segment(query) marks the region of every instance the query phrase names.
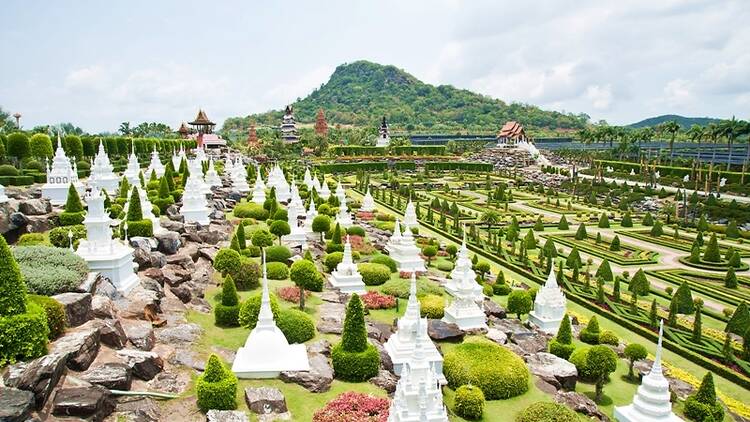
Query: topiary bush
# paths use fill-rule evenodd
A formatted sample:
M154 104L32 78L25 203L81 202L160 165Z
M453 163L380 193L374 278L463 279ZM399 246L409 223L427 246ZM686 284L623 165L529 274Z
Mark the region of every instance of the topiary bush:
M268 262L266 266L268 278L272 280L286 280L289 276L289 269L287 265L283 263L279 262Z
M261 292L249 297L246 301L241 304L239 315L239 324L242 326L251 330L256 326L261 303ZM270 303L271 310L275 320L278 320L280 311L277 297L273 293L269 293Z
M712 373L708 372L704 377L698 390L686 399L684 405L684 412L686 416L692 420L699 421L703 421L711 417L716 421L720 421L724 420L724 409L721 403L717 399Z
M569 316L566 313L555 337L549 342L549 352L563 359L568 359L575 349L575 345L572 342L572 329Z
M479 387L487 400L505 399L517 396L526 392L529 387L530 374L523 360L508 349L484 339L469 339L446 354L444 358L444 371L449 387L456 389L463 385L470 384Z
M578 373L579 378L586 380L591 380L591 375L588 370L587 365L587 361L588 353L590 349L589 347L580 347L575 349L568 359L568 361L572 363L576 366Z
M69 248L70 245L69 232L73 234L72 241L73 239L73 247L76 248L80 239L85 239L87 235L85 226L81 225L74 225L76 226L59 227L52 229L48 234L49 240L52 245L61 248Z
M209 358L204 373L196 379L196 387L197 405L201 411L206 412L211 409L224 410L232 410L237 407L236 398L237 383L238 381L236 375L223 364L218 356L212 354Z
M239 325L239 314L240 308L239 297L236 291L236 287L234 281L231 276L227 276L224 280L222 286L221 301L215 305L214 310L215 321L216 325L230 327Z
M16 244L18 246L52 246L50 244L42 233L26 233L21 235L19 239Z
M12 165L8 164L2 164L4 165L0 165L0 176L18 176L19 174L18 170Z
M286 263L288 259L292 257L291 251L286 246L280 245L273 245L275 246L270 246L265 249L266 255L266 262L277 262Z
M380 365L380 356L378 350L371 344L367 342L367 335L365 325L363 304L356 293L352 295L347 305L341 342L336 344L332 349L331 355L335 376L345 381L360 382L376 376Z
M388 267L382 264L370 263L360 263L358 266L358 270L362 276L363 281L365 285L372 286L381 285L390 280L391 273Z
M352 235L358 236L365 237L366 234L365 229L359 226L352 226L346 229L347 234Z
M600 330L597 318L596 316L593 316L585 328L580 332L579 337L582 342L590 344L598 344L599 342Z
M549 402L538 402L529 406L520 413L516 418L516 422L578 422L581 420L576 413L565 405Z
M66 324L66 317L65 310L62 304L47 296L35 295L29 295L27 299L44 309L49 330L49 339L51 340L55 339L65 332Z
M390 280L381 286L380 291L385 294L398 297L406 300L409 296L410 286L410 280L404 279L393 279L395 280ZM420 297L430 294L442 296L444 289L435 283L425 279L417 279L417 296Z
M443 318L444 314L445 303L444 298L440 295L431 295L426 295L419 298L420 306L420 311L421 317L425 317L431 319L439 319Z
M76 290L87 275L89 270L86 261L68 249L57 248L45 246L25 246L13 248L13 255L19 267L27 288L31 293L49 296Z
M483 413L485 402L484 394L480 388L472 385L461 385L456 391L454 402L454 410L457 415L465 419L472 420L480 419Z
M241 218L253 218L257 220L265 220L269 217L269 213L262 205L253 203L241 203L234 207L233 213L236 217Z
M329 273L334 271L338 265L343 259L343 252L334 252L332 253L327 253L324 259L323 263Z
M241 265L241 256L236 250L228 248L222 248L217 253L213 262L213 267L224 276L238 272Z
M453 270L454 268L454 264L448 261L441 261L437 263L436 267L438 270L448 272Z
M153 224L152 220L148 219L142 219L135 221L126 221L125 224L127 224L127 234L128 238L137 237L153 237ZM122 229L124 230L124 224Z
M619 339L615 333L611 331L607 330L605 330L600 332L599 339L599 343L602 344L606 344L616 346L619 344Z
M492 285L494 295L505 296L507 296L512 290L510 286L508 284L504 283L497 283L497 282Z
M304 312L296 309L288 309L280 312L278 319L276 320L276 324L283 333L289 343L303 343L315 337L316 333L315 324L311 317Z
M388 267L391 273L397 272L397 262L387 255L381 254L373 257L369 262L372 263L380 264L384 265Z

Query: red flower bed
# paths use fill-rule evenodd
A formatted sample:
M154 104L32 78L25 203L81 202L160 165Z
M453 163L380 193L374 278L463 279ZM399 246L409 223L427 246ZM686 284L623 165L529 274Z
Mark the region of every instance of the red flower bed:
M406 271L403 271L399 272L399 277L403 279L410 279L411 277L412 272ZM427 273L418 271L417 273L416 271L416 276L418 277Z
M369 291L360 297L368 309L388 309L396 307L396 300L394 296L382 294L376 291Z
M354 392L346 392L327 403L325 407L315 412L313 418L313 422L386 422L389 414L389 400L386 398L377 397L366 394Z
M286 287L281 287L276 290L277 295L283 300L295 303L299 303L299 298L300 294L299 287L295 286L288 286ZM305 291L305 297L310 297L310 291Z
M365 241L363 237L355 235L350 235L349 237L352 248L352 250L360 253L361 254L368 255L374 253L376 249L372 245Z
M369 221L373 219L374 217L374 212L370 212L360 211L357 214L357 218L365 221Z

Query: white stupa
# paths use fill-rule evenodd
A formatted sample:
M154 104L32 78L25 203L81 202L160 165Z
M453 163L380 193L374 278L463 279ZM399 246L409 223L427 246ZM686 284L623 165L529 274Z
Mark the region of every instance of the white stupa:
M369 186L368 188L362 202L362 204L360 208L360 211L368 212L372 212L376 210L376 205L374 199L371 194L370 191Z
M208 161L208 159L206 155L204 147L202 145L197 147L195 151L195 157L198 161L201 164Z
M303 227L299 225L298 218L293 213L287 212L287 222L290 228L290 234L282 236L281 240L286 243L294 245L305 244L307 239L306 233Z
M314 201L310 198L310 203L305 218L304 229L307 234L313 234L314 232L312 228L312 224L314 219L318 214L317 210L316 210Z
M231 176L234 171L234 164L233 160L229 154L228 153L224 161L224 174L228 176Z
M303 183L307 186L308 190L311 190L313 186L313 183L311 175L309 168L306 168L305 171L303 179Z
M275 378L283 371L308 371L310 367L305 344L294 344L290 345L281 330L276 326L270 304L264 251L263 260L262 298L257 323L248 337L244 346L238 350L232 365L232 371L240 378Z
M404 219L403 223L406 228L410 229L420 227L418 222L414 203L412 201L410 197L405 210Z
M442 373L443 358L427 334L427 321L421 322L420 311L420 303L417 297L417 289L416 276L412 272L409 297L404 315L398 319L396 332L389 337L384 346L392 361L396 373L401 371L403 365L407 363L412 356L417 345L419 343L428 361L434 365L441 383L446 383L445 378Z
M209 161L209 166L207 171L205 175L205 182L211 187L220 187L223 185L220 177L215 169L213 157Z
M551 268L546 283L538 292L535 299L534 308L529 314L528 320L543 331L552 334L556 334L566 311L566 299L562 289L558 286L554 269Z
M403 236L401 233L399 220L397 220L394 227L394 231L385 248L389 253L390 257L397 263L399 272L425 272L427 271L423 260L420 255L420 250L416 245L414 239L410 230L405 230Z
M136 185L140 186L140 180L139 176L141 171L137 156L134 152L134 146L131 145L131 152L128 158L128 162L126 170L123 174L131 185Z
M188 160L188 169L191 177L194 175L200 185L200 192L206 195L212 194L211 187L205 182L202 165L199 159L195 158L196 159Z
M161 162L159 154L155 146L154 146L153 150L151 154L151 159L148 167L146 172L146 176L150 176L152 172L156 172L155 173L157 177L162 177L165 172L165 168L162 162Z
M0 204L3 203L7 202L9 201L9 197L8 197L5 192L5 188L1 183L0 185Z
M256 178L252 194L252 202L262 205L266 201L266 196L265 191L266 187L260 175L260 170L259 166L256 170Z
M184 217L185 223L196 222L202 225L208 225L210 221L209 216L210 212L205 195L202 191L202 184L200 180L200 176L196 176L195 172L191 172L186 183L182 199L183 203L178 212Z
M233 166L232 171L229 175L231 179L232 183L232 189L244 195L251 190L247 182L247 172L245 167L240 158L238 157ZM257 173L259 174L259 169Z
M333 287L338 288L341 292L349 294L353 293L362 294L366 293L365 285L362 280L362 277L358 270L357 265L353 262L351 244L347 234L342 260L331 274L329 280Z
M314 188L317 193L320 194L322 187L320 181L316 176L312 181L312 188L310 189ZM328 198L323 198L326 199Z
M47 177L46 182L42 187L42 197L49 199L53 205L60 205L65 204L70 185L73 184L80 195L83 195L85 187L78 179L77 168L67 157L61 145L59 133L57 139L57 146L51 168L48 161L46 171Z
M110 219L104 208L104 197L100 194L98 189L94 189L83 198L89 207L83 223L86 227L88 238L80 240L76 254L82 257L87 263L91 271L99 272L110 280L117 289L125 294L131 290L139 281L134 269L133 252L132 248L118 239L113 239L110 227Z
M474 300L473 295L473 285L477 285L476 281L463 279L457 283L457 290L454 295L451 303L444 311L443 321L449 323L455 323L462 330L487 329L486 317L484 312Z
M328 200L331 194L330 190L327 183L325 179L325 177L323 177L320 188L318 191L319 196L325 200Z
M352 227L353 223L351 215L348 210L348 206L346 202L346 198L345 196L340 199L339 211L336 216L336 222L339 223L342 228L347 228Z
M345 190L340 180L338 180L337 185L335 189L335 194L340 203L342 203L346 202L346 195Z
M617 406L614 410L614 418L619 422L680 422L685 421L673 413L670 400L669 381L663 376L661 364L663 329L663 319L660 323L659 337L654 362L649 373L643 377L631 404L624 406Z
M119 185L119 178L114 174L113 167L105 150L102 141L100 140L98 151L93 161L88 182L91 187L98 190L104 189L108 194L112 195L116 193Z
M287 211L292 214L296 217L305 217L305 209L304 204L299 194L299 191L294 180L293 180L291 184L291 198L287 207Z
M175 171L179 171L179 168L183 159L186 159L186 154L184 150L182 143L177 154L173 154L172 159L173 166L175 170Z
M400 376L389 412L388 422L448 422L447 410L442 399L442 393L439 378L442 374L428 358L421 343L418 341L411 357L400 369ZM426 325L426 321L419 320L419 325ZM418 334L422 336L420 329Z
M484 295L482 290L482 286L476 283L476 274L473 270L466 243L466 230L464 229L464 234L462 244L459 251L454 269L451 271L449 279L445 286L445 290L452 296L456 296L459 287L462 283L465 284L465 288L471 287L472 297L475 302L480 303L484 300Z
M266 185L270 188L275 188L276 197L277 201L285 203L291 199L291 193L289 184L287 181L283 171L278 164L276 164L269 173Z

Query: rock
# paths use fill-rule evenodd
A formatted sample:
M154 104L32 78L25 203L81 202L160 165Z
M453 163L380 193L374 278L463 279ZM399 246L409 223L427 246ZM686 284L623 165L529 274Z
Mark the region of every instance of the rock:
M530 372L558 389L563 389L574 392L578 374L576 367L571 363L550 353L542 352L526 357L526 362Z
M9 220L11 227L20 228L26 226L30 221L29 217L24 214L20 212L15 212L10 215Z
M392 334L393 326L389 324L368 321L368 325L371 325L380 331L380 336L379 341L385 343L389 339Z
M160 225L161 223L161 226L169 231L180 233L184 233L184 224L176 221L170 220L161 220Z
M559 403L567 406L579 413L581 413L587 416L593 417L601 421L609 421L608 417L599 411L595 402L582 394L574 392L566 392L560 391L554 396L554 400Z
M34 406L34 395L31 391L26 391L13 388L8 388L0 386L0 421L7 422L25 422L29 417Z
M147 277L142 277L140 280L140 285L146 290L152 291L152 292L156 293L156 297L159 299L163 299L165 296L163 285L157 281L151 278Z
M514 335L519 334L529 334L533 331L525 327L524 327L521 321L517 319L500 319L492 318L494 328L495 328L505 333L508 337L512 339Z
M286 371L281 373L279 377L282 381L294 383L300 385L310 391L315 393L328 391L333 380L334 372L326 357L320 354L309 355L310 371Z
M147 351L153 349L156 340L152 326L150 322L140 321L127 321L124 325L124 329L130 342L139 349Z
M158 243L158 251L163 253L167 255L171 255L177 252L181 245L180 235L178 233L171 231L166 231L162 233L155 234L155 237Z
M395 392L398 379L392 372L385 370L380 369L376 377L371 378L367 381L385 390L390 394Z
M133 260L138 266L138 270L143 270L151 266L150 253L145 251L142 249L136 248L133 252Z
M241 411L219 410L209 410L206 415L207 419L206 418L207 422L249 422L247 415Z
M130 367L121 363L110 362L91 369L80 376L83 380L92 384L99 385L107 389L122 390L129 390L132 382L132 371Z
M125 332L119 319L98 320L100 331L100 342L114 349L121 349L127 344L128 340L127 334Z
M167 256L167 264L180 267L186 270L191 271L195 269L195 265L193 259L190 254L191 252L185 250L188 249L193 248L197 258L197 246L194 244L189 244L184 247L178 253L171 255Z
M134 287L128 295L128 299L122 302L117 302L118 308L125 316L130 318L147 319L147 315L155 315L161 312L160 303L160 298L157 292L144 288L142 284Z
M510 337L510 341L518 346L523 353L523 356L534 354L540 352L547 351L548 337L540 332L530 332L525 334L518 333Z
M369 341L378 351L380 355L380 365L382 369L393 372L393 363L390 356L382 344L378 341L373 339L369 339Z
M63 293L51 297L60 303L64 306L68 327L75 327L81 325L90 319L91 319L92 303L92 295L89 293Z
M18 211L26 215L43 215L52 212L52 208L51 204L48 199L30 199L19 202Z
M550 395L554 395L557 393L558 389L556 386L551 384L540 378L536 378L534 382L537 387L538 388L543 392Z
M317 330L321 333L328 334L342 334L343 330L343 322L328 321L324 320L319 322L317 326Z
M506 334L502 331L496 328L491 327L486 334L487 338L497 343L498 344L502 345L506 344L508 339Z
M183 303L189 303L192 299L192 293L190 288L184 285L172 287L168 289Z
M219 249L217 247L211 246L209 247L202 247L198 249L199 258L200 257L207 258L205 259L209 260L212 264L217 254Z
M491 316L502 319L506 318L506 311L496 303L490 299L486 298L485 299L482 304L483 310L488 317Z
M447 323L441 320L435 319L428 319L428 334L431 339L437 341L443 341L458 342L463 341L464 333L455 323Z
M131 247L135 249L141 249L148 252L157 248L158 244L156 240L150 237L137 236L129 238L129 242Z
M180 348L175 351L175 353L169 358L169 362L173 365L181 365L186 366L201 372L205 371L205 363L204 359L200 359L191 351Z
M199 244L195 243L187 243L189 244L184 244L177 256L187 256L191 259L190 263L185 262L186 265L190 265L192 267L199 256Z
M162 252L156 251L152 251L149 255L149 263L150 267L155 268L161 268L165 266L167 262L166 257Z
M186 390L190 380L189 375L183 372L183 373L165 371L165 372L158 373L150 383L150 390L161 391L174 394L181 394Z
M48 215L43 215L39 216L26 216L26 231L30 233L42 233L50 230L55 227L55 220Z
M102 420L114 411L116 405L115 401L108 390L100 386L92 386L90 387L79 387L59 389L56 393L52 410L53 415L62 417L67 416L71 416L83 418L97 422Z
M318 295L323 301L333 303L340 303L342 304L346 302L346 295L339 292L335 290L325 290Z
M198 234L202 243L214 245L229 239L229 236L226 230L215 224L210 224L207 230L201 230Z
M156 334L156 338L162 343L181 345L188 345L195 342L199 338L202 333L202 329L196 324L188 323L186 324L181 324L157 330Z
M329 341L325 339L322 339L315 342L311 343L307 346L307 352L310 354L321 354L326 356L330 356L331 350L331 345Z
M280 390L276 388L262 387L257 388L245 388L245 400L250 410L257 414L283 413L288 411L284 396Z
M321 320L324 321L329 321L339 323L343 323L345 315L345 305L342 303L338 303L326 302L318 307Z
M50 347L51 353L64 355L67 359L67 367L76 371L82 371L87 369L95 359L99 351L100 345L100 328L95 324L89 323L77 330L68 333L54 342Z
M159 422L161 419L161 415L160 408L153 399L141 397L132 397L124 396L119 398L115 411L118 417L122 416L126 422ZM115 419L119 422L120 422L120 419Z
M131 349L125 349L117 351L117 356L121 358L132 370L133 375L139 378L147 381L153 379L163 368L163 362L160 356L153 352L143 351Z
M49 354L27 363L21 363L11 366L8 371L4 374L4 382L7 387L11 387L32 392L34 396L35 407L37 410L42 408L46 402L52 390L58 383L67 363L67 357L62 354Z
M105 296L97 295L92 297L92 306L91 304L92 315L94 318L105 319L111 319L116 318L117 314L115 305L111 299Z
M101 296L106 297L113 301L119 299L123 297L122 295L108 278L101 276L103 277L97 277L95 284L91 293L95 296Z

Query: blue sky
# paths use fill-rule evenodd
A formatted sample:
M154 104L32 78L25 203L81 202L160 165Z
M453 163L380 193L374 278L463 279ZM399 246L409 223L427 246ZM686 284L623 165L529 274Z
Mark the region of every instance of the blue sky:
M338 64L363 59L397 66L432 84L450 84L504 100L536 104L544 108L584 113L619 125L659 114L750 118L750 27L750 2L744 0L570 1L519 2L438 0L432 1L290 1L278 2L106 1L10 1L3 2L0 38L5 52L0 71L0 106L9 111L23 113L23 126L69 121L89 131L115 131L120 122L161 121L174 126L193 117L200 106L215 120L279 108L324 83Z

